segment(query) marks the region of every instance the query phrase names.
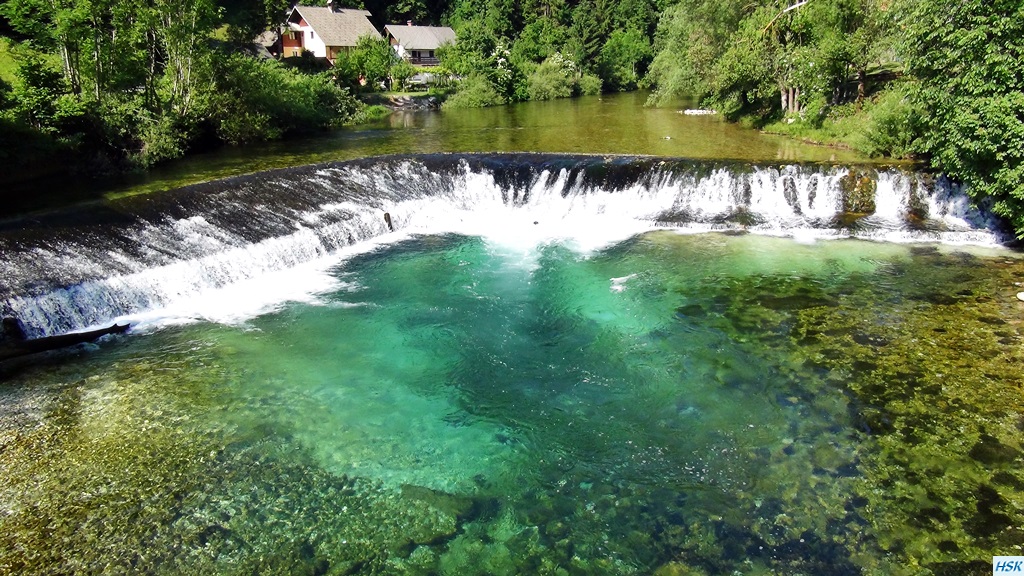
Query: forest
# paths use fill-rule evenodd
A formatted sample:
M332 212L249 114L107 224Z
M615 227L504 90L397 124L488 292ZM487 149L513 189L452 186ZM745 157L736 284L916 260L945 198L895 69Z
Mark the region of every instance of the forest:
M451 25L459 41L440 50L439 74L452 80L441 91L448 109L650 88L652 106L685 96L729 119L768 131L854 148L871 155L916 159L968 185L973 197L1007 219L1024 236L1024 5L1014 0L942 2L935 0L397 0L355 0L348 7L369 9L379 30L390 21ZM367 110L358 97L360 79L406 78L411 72L391 55L385 41L366 39L331 68L310 58L256 59L250 50L254 36L281 24L291 5L280 0L8 0L0 6L0 161L27 174L57 158L93 175L141 168L215 146L290 137L358 121Z

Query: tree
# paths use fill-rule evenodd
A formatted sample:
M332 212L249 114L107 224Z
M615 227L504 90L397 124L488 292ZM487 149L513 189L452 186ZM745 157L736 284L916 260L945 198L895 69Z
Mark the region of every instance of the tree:
M401 90L406 90L408 80L417 73L417 68L404 59L399 59L395 61L390 70L390 76L393 82L397 84Z
M513 44L511 51L513 60L520 63L529 62L540 62L555 53L565 43L568 31L552 18L542 16L526 25Z
M358 39L357 44L349 56L350 63L365 81L367 86L375 88L388 78L391 68L397 57L393 49L385 38L377 38L367 35Z
M624 90L636 88L649 61L651 54L651 47L646 37L637 28L630 28L626 30L614 30L600 52L598 68L601 76L615 89Z
M452 74L460 76L468 76L475 73L488 73L495 67L492 57L499 43L498 39L494 32L485 25L482 19L477 18L461 22L456 29L457 42L450 45L441 46L437 53L442 66Z
M597 59L609 28L609 22L606 16L609 12L608 7L609 0L584 0L577 5L572 14L572 24L569 39L565 46L568 56L579 65L581 70L589 70L595 68L597 64Z
M659 21L655 38L654 55L645 83L657 87L653 100L665 100L673 96L683 95L701 98L710 93L718 61L736 41L735 35L742 19L745 4L740 0L684 0L664 10Z
M328 73L310 75L284 66L277 62L233 55L218 62L216 103L211 114L219 136L225 141L234 144L279 138L290 133L306 133L337 126L352 116L356 110L356 100L344 89L338 87Z
M388 4L386 10L386 17L388 22L404 22L409 21L418 22L422 22L428 19L428 8L423 0L398 0Z
M70 94L66 83L60 71L52 67L38 54L32 53L25 56L16 71L19 82L11 94L15 112L26 124L38 131L54 137L71 136L77 123L85 113L84 108L76 98Z
M155 0L152 4L150 25L156 25L156 36L164 61L164 70L162 91L164 106L179 115L185 115L189 113L200 84L207 88L213 80L209 73L212 62L208 42L209 35L217 26L220 13L211 0Z
M994 211L1010 220L1020 237L1024 237L1024 73L1024 5L1016 0L967 0L951 3L934 0L917 0L908 5L903 21L906 28L902 49L907 59L908 71L922 83L916 101L926 111L925 134L921 148L929 155L934 166L968 185L970 193L977 200L991 199Z

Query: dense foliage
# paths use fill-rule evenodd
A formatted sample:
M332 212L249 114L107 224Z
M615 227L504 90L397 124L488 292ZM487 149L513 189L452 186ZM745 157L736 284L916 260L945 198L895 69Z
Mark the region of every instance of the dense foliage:
M64 0L60 2L33 0L9 0L0 6L4 27L12 41L9 55L14 64L14 81L0 85L0 117L5 135L33 134L29 147L20 138L0 140L0 154L10 162L26 164L60 154L79 160L89 172L112 172L180 156L188 150L224 142L233 144L278 138L291 133L318 130L338 125L356 112L358 102L327 73L313 74L247 54L254 30L261 30L286 7L256 4L244 11L236 5L231 18L212 0L156 0L147 4L121 0Z
M977 201L992 201L995 211L1010 219L1019 236L1024 236L1024 6L1020 2L968 0L952 3L930 0L787 0L750 3L736 0L680 0L662 13L656 36L654 58L646 81L656 88L655 101L681 94L693 95L731 119L741 119L773 131L849 144L871 154L921 158L966 185Z
M908 70L919 82L917 97L926 123L920 149L928 154L937 168L968 184L972 195L978 199L991 198L996 211L1009 219L1024 238L1024 4L1016 0L968 0L952 3L929 0L917 0L907 13L905 38Z
M500 0L453 0L447 19L457 32L458 43L441 51L442 68L462 80L457 93L446 105L451 107L492 105L525 100L537 100L599 93L603 90L631 90L640 86L653 56L652 41L660 6L653 0L533 0L517 3Z
M455 83L446 107L482 106L652 87L654 104L685 95L734 119L775 132L850 145L872 155L921 158L969 185L976 199L987 199L1024 234L1024 12L1020 2L968 0L951 4L934 0L627 0L355 0L347 5L371 10L377 25L406 21L452 25L459 41L440 49L441 66L431 72ZM239 50L258 33L281 23L290 6L287 0L154 0L142 4L125 0L6 0L0 7L0 159L71 151L101 171L150 164L201 146L267 139L334 126L357 113L352 93L387 85L402 89L417 70L397 59L385 41L365 38L330 69L311 59L298 59L289 66L253 60Z

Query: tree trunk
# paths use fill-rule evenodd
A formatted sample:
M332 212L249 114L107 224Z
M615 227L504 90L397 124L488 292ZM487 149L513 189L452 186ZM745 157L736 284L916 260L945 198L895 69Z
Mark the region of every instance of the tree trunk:
M0 344L0 361L66 347L95 340L102 336L110 334L120 334L126 332L130 326L115 324L107 328L86 332L46 337L35 339L24 339L24 332L18 326L17 330L9 326L12 319L4 319L4 339Z
M857 101L859 105L866 98L867 80L866 70L860 67L857 71Z
M101 101L101 87L103 83L104 69L102 61L101 45L102 41L102 34L98 23L94 22L94 44L93 48L94 68L94 95L97 102Z
M77 95L81 93L80 77L77 66L77 56L70 43L63 38L59 38L59 47L65 79L67 80L72 92Z

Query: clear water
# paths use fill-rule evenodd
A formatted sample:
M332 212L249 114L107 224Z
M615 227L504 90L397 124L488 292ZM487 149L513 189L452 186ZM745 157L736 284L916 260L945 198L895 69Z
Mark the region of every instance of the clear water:
M171 327L36 363L6 366L0 392L0 569L1 573L346 574L984 574L992 554L1018 554L1024 541L1024 476L1022 472L1021 309L1013 295L1024 264L1004 253L847 241L806 244L769 237L652 232L586 253L560 242L526 245L455 234L413 237L335 262L321 293L243 322Z

